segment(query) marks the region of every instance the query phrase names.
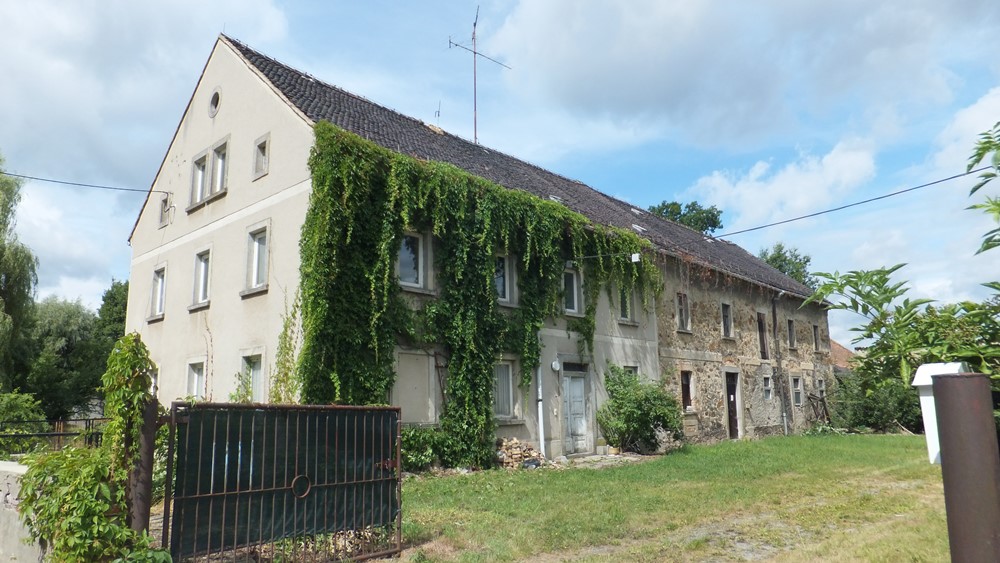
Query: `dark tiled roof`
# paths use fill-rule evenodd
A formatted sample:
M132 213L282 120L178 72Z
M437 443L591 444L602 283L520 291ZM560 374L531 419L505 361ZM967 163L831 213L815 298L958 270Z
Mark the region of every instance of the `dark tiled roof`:
M508 188L523 190L543 198L554 196L566 206L598 223L630 229L636 224L645 230L639 233L667 254L684 258L745 279L801 296L812 294L807 287L779 272L733 243L704 236L696 231L635 208L631 204L611 197L580 182L572 180L497 151L478 145L326 83L264 55L231 38L222 36L297 108L314 122L326 120L386 148L422 159L446 162Z

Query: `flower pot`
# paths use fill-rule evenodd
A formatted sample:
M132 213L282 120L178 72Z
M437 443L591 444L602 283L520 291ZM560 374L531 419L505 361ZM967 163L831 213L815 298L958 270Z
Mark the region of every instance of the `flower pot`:
M611 446L609 446L608 450L608 454L611 455L619 455L621 452L620 448Z

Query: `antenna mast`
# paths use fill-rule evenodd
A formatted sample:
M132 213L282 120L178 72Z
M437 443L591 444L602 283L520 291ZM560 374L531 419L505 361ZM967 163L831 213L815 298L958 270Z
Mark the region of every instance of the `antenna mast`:
M477 58L482 57L499 65L505 68L510 69L508 65L480 53L477 49L477 45L476 30L478 22L479 6L477 6L476 16L473 24L472 37L472 48L470 49L463 45L453 42L449 36L449 48L454 47L458 47L467 50L473 54L473 79L474 109L473 113L474 121L474 143L478 144L477 119Z

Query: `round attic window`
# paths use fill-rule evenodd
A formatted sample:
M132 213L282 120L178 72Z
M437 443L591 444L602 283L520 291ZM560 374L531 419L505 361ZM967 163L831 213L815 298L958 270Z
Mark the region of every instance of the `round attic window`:
M215 117L219 109L221 98L220 93L217 88L212 94L209 103L208 112L210 117Z

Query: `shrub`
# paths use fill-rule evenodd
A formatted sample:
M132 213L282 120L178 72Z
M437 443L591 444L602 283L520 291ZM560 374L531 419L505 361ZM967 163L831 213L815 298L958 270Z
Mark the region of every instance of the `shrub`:
M0 434L27 434L44 432L48 429L44 413L39 402L30 394L15 391L10 393L0 393ZM28 439L20 438L0 438L0 459L7 459L10 454L15 453L29 452L43 445L45 440L38 438Z
M42 540L52 559L71 561L107 561L149 547L149 537L137 534L127 527L125 520L123 490L113 485L109 471L110 457L104 449L66 447L59 451L35 454L27 458L28 470L21 479L21 502L18 508L33 540Z
M835 395L831 397L831 418L835 426L856 429L868 428L878 432L897 431L897 423L910 431L919 433L923 431L922 418L919 403L919 396L916 390L898 378L890 378L873 385L865 385L860 376L853 374L838 376L838 387Z
M662 430L675 439L682 437L682 413L676 398L659 383L640 381L638 374L628 372L618 366L610 365L605 374L605 385L610 398L597 410L597 421L609 445L630 451L654 450L658 447L657 431Z
M426 471L439 457L438 452L440 441L439 431L435 428L427 427L403 427L401 435L401 453L403 470L409 472L417 472Z

